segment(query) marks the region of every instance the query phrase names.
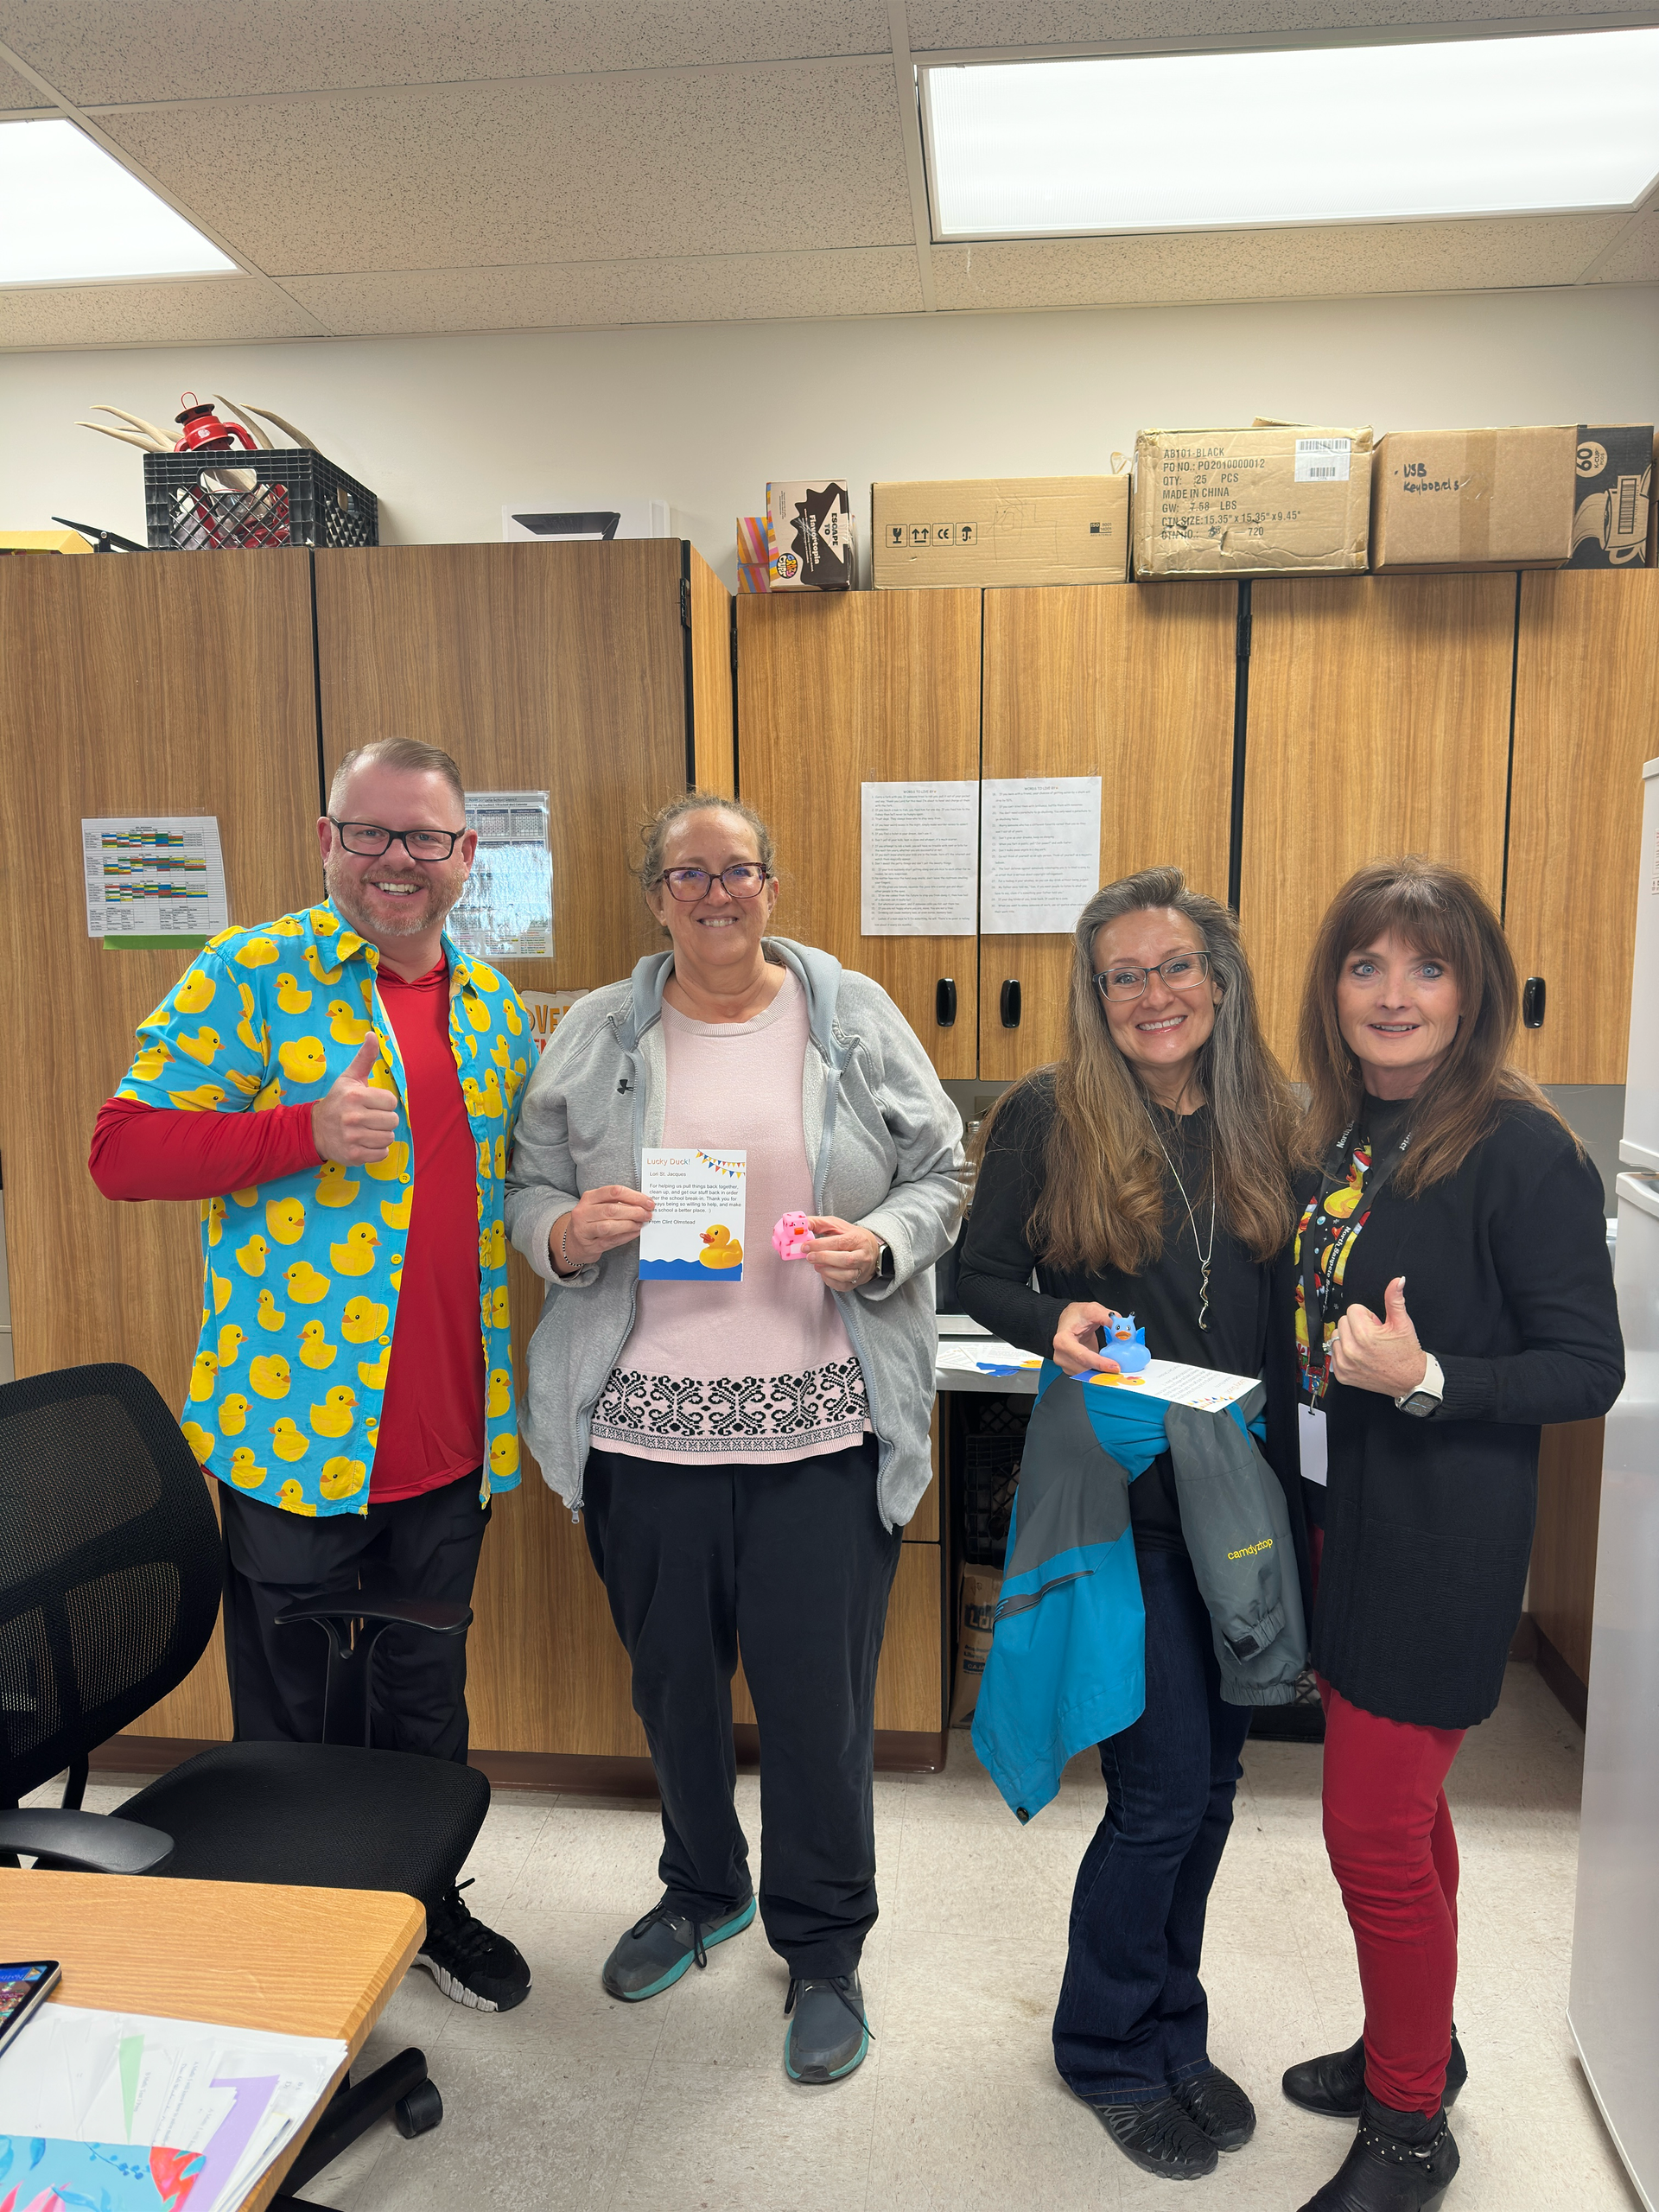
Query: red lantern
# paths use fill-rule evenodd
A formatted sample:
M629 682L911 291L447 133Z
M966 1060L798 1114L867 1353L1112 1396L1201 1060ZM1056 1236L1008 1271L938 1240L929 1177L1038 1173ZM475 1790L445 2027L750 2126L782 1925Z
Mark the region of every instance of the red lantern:
M177 452L236 450L235 441L239 440L244 449L251 452L258 450L256 440L238 423L220 420L211 404L200 402L193 392L181 393L181 411L175 418L183 432L174 450Z

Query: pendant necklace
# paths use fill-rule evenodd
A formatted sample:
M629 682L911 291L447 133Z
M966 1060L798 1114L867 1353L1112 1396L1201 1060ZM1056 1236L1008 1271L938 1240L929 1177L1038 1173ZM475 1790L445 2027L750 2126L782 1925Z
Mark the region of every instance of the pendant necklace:
M1217 1212L1213 1154L1211 1164L1211 1198L1208 1245L1200 1248L1194 1212L1183 1180L1160 1133L1148 1108L1148 1119L1155 1140L1179 1190L1188 1216L1197 1255L1200 1265L1200 1291L1198 1327L1206 1333L1211 1260L1215 1237Z

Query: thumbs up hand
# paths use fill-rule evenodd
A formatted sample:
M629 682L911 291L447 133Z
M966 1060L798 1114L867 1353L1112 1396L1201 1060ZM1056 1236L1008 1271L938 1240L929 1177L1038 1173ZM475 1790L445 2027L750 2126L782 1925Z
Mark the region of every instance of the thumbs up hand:
M372 1034L364 1039L348 1068L312 1108L313 1141L323 1159L351 1166L385 1160L398 1127L399 1108L396 1094L367 1080L382 1052L378 1039Z
M1399 1398L1417 1389L1427 1372L1427 1362L1406 1307L1403 1275L1390 1281L1385 1290L1385 1318L1381 1320L1363 1305L1350 1305L1339 1321L1331 1348L1332 1370L1337 1380L1348 1386Z

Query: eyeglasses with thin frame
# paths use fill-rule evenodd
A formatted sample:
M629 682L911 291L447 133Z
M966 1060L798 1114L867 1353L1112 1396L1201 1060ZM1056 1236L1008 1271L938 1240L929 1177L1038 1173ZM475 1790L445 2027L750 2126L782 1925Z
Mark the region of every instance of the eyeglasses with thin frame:
M420 862L448 860L457 842L466 834L464 830L454 831L429 829L397 831L371 823L343 822L327 817L346 852L360 856L379 856L386 853L393 841L402 842L409 857Z
M1144 994L1151 976L1158 974L1171 990L1185 991L1198 989L1211 974L1211 961L1207 951L1192 951L1173 956L1150 968L1118 963L1094 975L1094 982L1103 998L1113 1002L1135 1000Z
M760 894L768 878L768 871L762 863L735 863L715 874L700 868L688 867L666 869L657 880L664 883L676 900L690 904L705 898L715 880L720 881L733 899L749 899Z

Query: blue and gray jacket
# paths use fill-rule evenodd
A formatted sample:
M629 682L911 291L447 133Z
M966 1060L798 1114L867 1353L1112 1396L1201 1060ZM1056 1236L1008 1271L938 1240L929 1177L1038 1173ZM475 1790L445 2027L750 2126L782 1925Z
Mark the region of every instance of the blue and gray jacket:
M1267 1394L1261 1383L1223 1413L1204 1412L1118 1388L1092 1388L1046 1362L1025 1443L1000 1604L972 1730L975 1750L1022 1822L1052 1800L1069 1758L1132 1724L1145 1705L1144 1614L1129 1515L1128 1484L1166 1449L1170 1452L1186 1548L1211 1618L1224 1700L1239 1705L1290 1703L1306 1662L1308 1633L1285 1491L1251 1438Z

